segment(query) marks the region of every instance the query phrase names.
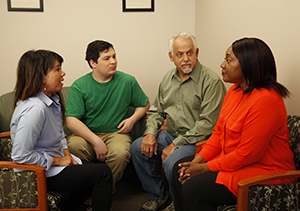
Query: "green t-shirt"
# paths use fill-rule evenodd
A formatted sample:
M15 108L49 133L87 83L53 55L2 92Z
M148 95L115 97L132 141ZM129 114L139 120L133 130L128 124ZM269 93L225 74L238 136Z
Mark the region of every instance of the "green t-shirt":
M148 102L148 98L143 91L134 77L125 73L116 70L116 72L108 83L99 83L93 79L92 72L91 72L76 80L72 85L69 92L66 105L66 116L71 116L76 118L83 122L93 133L101 133L114 132L120 129L117 128L118 124L128 117L128 112L129 106L138 107L144 107Z

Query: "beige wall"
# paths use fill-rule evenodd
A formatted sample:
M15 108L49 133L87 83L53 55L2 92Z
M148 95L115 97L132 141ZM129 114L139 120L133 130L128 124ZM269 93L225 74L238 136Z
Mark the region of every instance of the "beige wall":
M88 43L96 39L103 39L112 43L116 49L118 62L118 69L135 76L146 93L150 98L152 103L156 95L158 85L164 74L174 66L169 59L167 42L170 36L180 31L188 31L195 34L195 0L155 0L155 12L122 13L122 0L44 0L44 12L40 13L26 12L7 12L7 1L0 0L0 25L1 29L0 50L1 53L0 60L1 67L0 72L1 79L0 88L0 95L13 90L15 82L15 73L18 60L23 53L30 49L36 49L43 48L56 51L64 57L63 69L67 74L65 78L65 85L71 85L74 80L90 71L88 65L84 59L86 47Z
M220 65L223 60L226 49L237 39L244 37L257 37L262 39L269 45L273 52L277 65L278 81L287 87L292 92L293 96L285 101L286 103L288 114L295 114L300 115L300 65L299 61L300 55L300 15L299 11L300 5L300 1L296 0L226 0L196 0L196 34L199 45L201 47L200 56L202 62L213 69L220 75L221 70Z
M144 90L153 102L156 95L158 85L162 77L173 65L168 58L167 40L173 34L180 31L187 31L196 35L200 49L199 59L204 64L220 74L220 64L223 60L225 51L233 41L245 36L253 36L258 37L266 41L274 53L278 69L278 80L292 92L293 96L285 101L290 114L300 114L298 107L300 100L300 86L298 81L300 65L297 61L300 54L300 37L299 16L300 0L249 0L155 0L155 12L145 13L122 13L122 0L44 0L44 13L7 12L7 2L3 0L0 3L0 25L1 29L0 40L0 62L1 66L0 73L1 80L0 85L0 95L13 90L15 82L15 71L18 59L26 50L43 48L53 50L61 54L65 60L63 68L67 73L65 80L65 85L71 85L73 81L90 70L84 59L86 45L91 41L97 39L104 39L113 43L117 52L118 64L118 69L131 74L135 76Z

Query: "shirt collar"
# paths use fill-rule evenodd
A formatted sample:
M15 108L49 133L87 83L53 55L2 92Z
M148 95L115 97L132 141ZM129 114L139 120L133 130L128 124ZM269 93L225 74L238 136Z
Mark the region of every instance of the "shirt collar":
M52 105L53 103L53 102L58 105L60 104L59 102L59 98L57 94L55 93L52 94L51 98L50 98L42 92L40 92L37 96L40 100L44 102L48 107Z
M200 82L199 81L200 76L200 72L202 68L202 67L201 63L200 63L197 58L197 62L193 70L190 74L188 79L187 80L190 78L196 83ZM172 75L171 80L175 79L173 78L179 78L177 79L181 80L179 75L178 70L177 68L174 68L174 71Z

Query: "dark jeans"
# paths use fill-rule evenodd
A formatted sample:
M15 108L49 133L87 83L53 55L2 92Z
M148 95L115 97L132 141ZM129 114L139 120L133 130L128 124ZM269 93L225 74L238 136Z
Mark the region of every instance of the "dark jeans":
M111 170L106 164L102 163L92 163L87 161L83 161L83 165L76 165L68 166L62 171L57 175L47 178L47 191L66 192L70 192L70 195L64 204L62 205L61 210L78 210L82 205L86 199L92 196L92 206L94 211L109 211L111 207L112 193L112 182L113 182Z
M182 185L178 181L179 176L178 171L180 169L178 166L179 163L191 161L194 157L189 156L180 160L174 165L173 170L174 192L174 203L176 211L193 211L197 210L206 211L216 211L219 205L227 204L228 205L232 204L236 204L237 198L226 186L219 184L214 183L219 172L208 172L201 174L193 176Z

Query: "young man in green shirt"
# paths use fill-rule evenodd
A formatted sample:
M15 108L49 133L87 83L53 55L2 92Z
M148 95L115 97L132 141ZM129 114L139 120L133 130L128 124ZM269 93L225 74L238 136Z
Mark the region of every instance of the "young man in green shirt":
M68 141L68 146L71 153L85 160L105 162L111 168L113 175L113 189L115 189L115 183L121 179L125 168L130 159L130 148L132 141L128 133L132 130L133 126L140 118L144 117L149 106L149 100L134 77L117 70L117 60L115 51L112 44L105 41L97 40L90 43L87 48L86 55L86 59L93 72L88 73L75 81L72 85L69 92L66 105L66 119L68 128L74 133ZM135 111L133 115L128 117L129 106L135 107Z

